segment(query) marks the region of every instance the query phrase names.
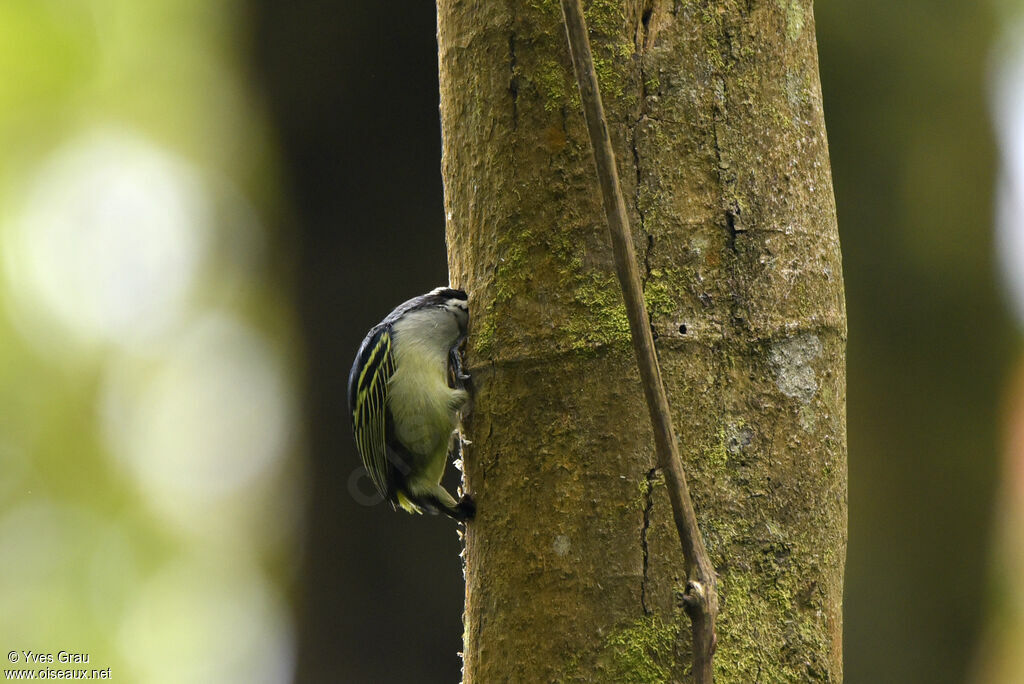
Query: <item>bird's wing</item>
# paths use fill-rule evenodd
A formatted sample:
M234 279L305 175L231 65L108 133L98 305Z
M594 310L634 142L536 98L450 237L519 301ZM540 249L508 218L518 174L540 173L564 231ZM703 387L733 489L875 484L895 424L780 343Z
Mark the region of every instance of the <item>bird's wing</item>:
M357 377L351 377L350 397L354 431L358 449L365 467L379 493L387 499L389 495L389 464L387 456L387 399L388 383L394 372L395 366L390 326L384 326L380 330L368 337L359 354L366 357Z

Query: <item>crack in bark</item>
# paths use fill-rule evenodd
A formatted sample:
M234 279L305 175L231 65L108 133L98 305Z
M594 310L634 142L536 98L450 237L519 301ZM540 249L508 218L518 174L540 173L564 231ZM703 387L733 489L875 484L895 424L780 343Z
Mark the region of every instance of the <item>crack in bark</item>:
M509 65L510 77L508 89L512 99L512 129L516 130L518 126L518 77L516 72L517 64L517 60L515 46L516 33L512 30L509 37ZM513 16L513 25L515 20Z
M641 196L642 176L639 151L637 141L641 125L645 122L648 96L644 64L644 59L649 35L648 31L654 8L654 0L647 0L641 16L641 23L636 33L639 39L636 44L640 82L640 92L639 115L632 129L631 145L636 177L636 183L634 195L634 208L638 217L641 231L646 237L646 248L644 252L644 271L641 275L641 286L644 293L651 273L650 257L654 241L653 235L647 232L645 215L641 207ZM649 321L651 325L653 330L653 321Z
M724 18L718 17L719 45L724 46L719 52L722 62L720 73L716 74L713 106L712 109L715 156L721 190L721 200L727 234L726 244L732 254L736 256L736 235L744 230L741 221L741 208L735 191L738 179L724 151L723 135L727 128L729 90L727 75L737 63L733 41L733 32L725 23Z
M646 218L641 207L640 193L641 187L641 173L640 158L637 143L637 136L639 128L645 117L642 114L633 128L632 143L632 152L636 175L636 185L634 195L634 208L639 218L640 230L646 237L647 246L644 252L644 272L641 276L641 287L646 292L646 285L651 273L650 258L650 253L653 246L653 235L647 232L646 225ZM641 66L641 77L643 72Z
M567 347L552 350L544 353L529 352L493 358L484 364L467 366L468 371L474 374L494 373L495 369L530 365L541 366L579 355L580 349ZM788 339L795 335L809 332L820 335L841 335L842 339L847 339L842 333L841 321L824 319L816 319L812 325L794 325L784 322L774 325L751 328L751 334L770 340ZM723 342L731 339L724 325L721 332L689 326L686 336L680 338L669 336L659 338L659 344L670 350L689 349L695 344L710 345L719 345ZM621 348L621 344L614 342L603 342L586 346L587 353L600 354L617 347Z
M640 539L642 554L641 605L644 615L650 615L652 611L647 604L647 591L649 564L649 550L647 536L650 523L650 518L653 507L653 495L654 479L658 468L654 467L649 470L646 476L645 503L643 511L643 522L641 530Z
M733 208L729 207L725 211L726 225L728 231L727 238L727 244L730 251L735 254L736 252L736 235L738 231L736 224L736 220L738 211L734 212Z
M729 292L727 320L723 322L723 354L728 346L733 330L745 326L745 319L740 314L741 299L738 293L739 255L737 240L739 233L744 232L742 212L737 190L738 176L730 161L725 138L729 128L727 123L729 111L729 75L738 62L736 47L734 43L735 31L726 23L727 19L720 14L717 27L719 51L722 66L716 75L712 106L714 147L721 195L720 199L725 233L725 246L731 256L724 265L729 286ZM746 17L740 8L739 21ZM720 372L724 375L726 371L724 362ZM722 416L726 416L726 407L722 406Z
M727 231L726 242L730 252L735 256L736 252L736 234L743 229L737 225L737 220L740 216L741 212L738 201L734 194L734 189L737 181L735 174L731 172L729 164L724 158L720 129L724 126L723 121L726 115L725 109L726 89L724 77L719 77L721 104L716 102L713 127L714 135L714 146L720 186L722 190L721 200L724 212L725 226Z
M647 230L647 223L641 200L642 176L638 139L641 126L647 121L648 97L644 58L650 35L648 31L654 8L654 0L648 0L641 16L641 23L637 31L638 40L637 48L638 66L640 81L640 92L639 115L632 129L631 145L636 176L636 182L633 200L636 213L638 217L641 233L646 236L646 244L643 254L643 271L640 275L642 292L646 293L646 288L652 272L651 258L654 245L654 235ZM659 338L654 323L653 317L648 309L648 322L655 340Z
M637 42L637 49L642 54L646 49L651 35L649 30L651 20L654 10L655 0L646 0L641 11L641 21L638 27L637 36L639 39Z

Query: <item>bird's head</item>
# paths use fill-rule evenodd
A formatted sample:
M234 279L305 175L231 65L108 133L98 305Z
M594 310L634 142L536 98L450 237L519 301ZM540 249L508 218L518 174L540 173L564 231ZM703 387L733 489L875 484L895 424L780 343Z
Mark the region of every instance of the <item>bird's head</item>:
M429 293L439 298L440 302L439 307L447 311L454 316L461 335L465 335L468 329L469 314L468 301L468 295L464 290L445 287L439 287Z

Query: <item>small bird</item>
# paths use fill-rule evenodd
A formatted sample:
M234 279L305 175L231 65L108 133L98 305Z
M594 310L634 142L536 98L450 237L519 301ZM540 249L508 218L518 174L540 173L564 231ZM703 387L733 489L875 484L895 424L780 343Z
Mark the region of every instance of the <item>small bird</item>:
M381 497L411 513L442 512L461 522L471 519L476 511L472 499L465 495L458 503L440 484L461 411L469 399L469 376L463 373L458 347L467 334L469 316L468 297L463 290L439 287L427 294L415 297L398 306L366 335L355 358L348 380L349 402L356 444L367 472Z

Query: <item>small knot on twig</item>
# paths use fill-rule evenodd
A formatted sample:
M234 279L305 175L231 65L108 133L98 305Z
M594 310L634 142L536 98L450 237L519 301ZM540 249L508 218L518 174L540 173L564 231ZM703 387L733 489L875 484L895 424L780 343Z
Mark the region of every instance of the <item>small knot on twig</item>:
M694 580L687 581L686 591L681 594L680 599L681 604L688 612L699 611L703 611L703 607L706 602L706 595L704 587L701 582Z
M684 609L693 621L695 632L704 632L700 640L704 643L709 657L717 650L717 634L713 619L708 619L711 615L711 607L709 603L709 597L705 586L701 581L691 580L687 582L685 591L678 594L679 603Z

